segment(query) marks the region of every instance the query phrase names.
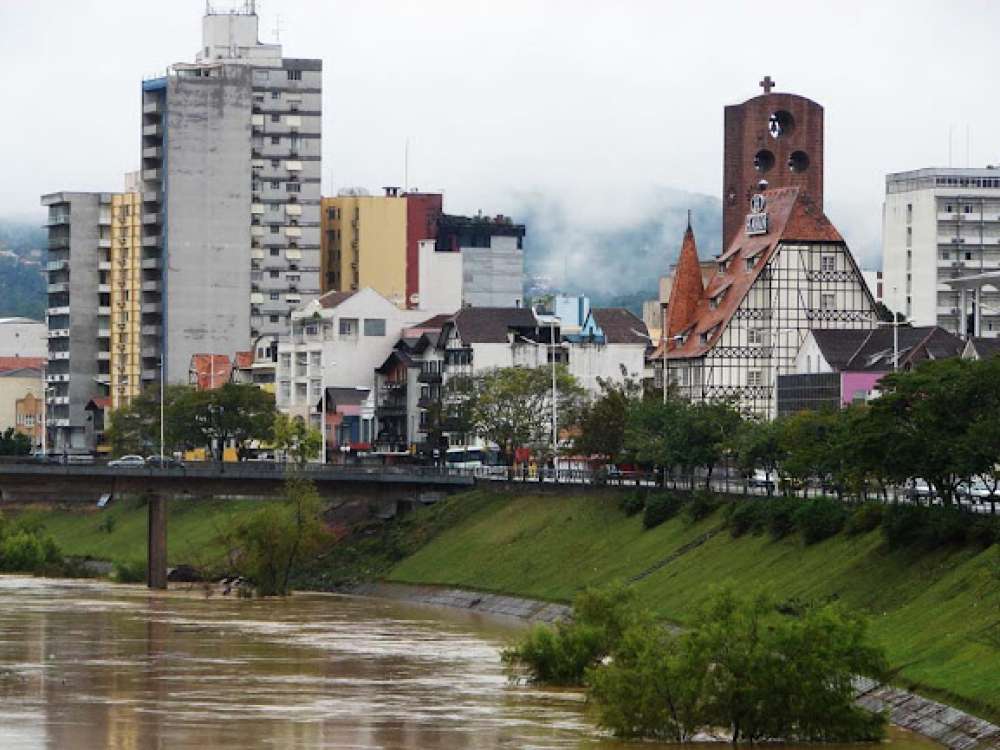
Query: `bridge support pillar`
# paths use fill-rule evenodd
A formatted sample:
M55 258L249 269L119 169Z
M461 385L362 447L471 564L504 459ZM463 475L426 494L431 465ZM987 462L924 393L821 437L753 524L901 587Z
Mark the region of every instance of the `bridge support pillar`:
M151 493L147 496L148 518L148 543L147 576L148 587L152 589L167 589L167 504L166 499L163 495L156 493Z

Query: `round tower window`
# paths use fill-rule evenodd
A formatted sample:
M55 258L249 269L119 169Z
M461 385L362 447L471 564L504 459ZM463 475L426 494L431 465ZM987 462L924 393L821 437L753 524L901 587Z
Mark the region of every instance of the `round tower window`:
M761 173L765 173L771 170L775 163L775 156L771 151L764 149L757 152L753 159L754 168Z
M795 151L790 156L788 162L789 170L795 173L801 173L806 171L809 167L810 161L808 155L803 151Z
M795 120L789 111L779 110L769 115L768 131L772 138L777 139L791 134L795 128Z

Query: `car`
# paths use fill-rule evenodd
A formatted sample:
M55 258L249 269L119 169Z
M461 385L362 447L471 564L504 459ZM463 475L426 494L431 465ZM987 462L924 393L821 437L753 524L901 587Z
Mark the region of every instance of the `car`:
M750 488L762 488L770 492L774 491L775 483L768 471L761 469L755 469L750 477L748 477L747 483Z
M140 455L129 454L117 459L113 460L108 463L108 467L123 468L133 468L145 466L146 460Z
M40 451L31 454L31 461L42 464L56 464L60 463L59 456L51 453L43 453Z
M91 454L84 454L69 453L59 455L58 459L60 463L69 465L70 464L91 464L95 463L95 457Z
M153 455L146 458L145 465L154 468L183 468L183 463L175 457L168 455L164 455L162 458L158 455Z
M992 490L992 484L988 484L985 480L979 477L975 477L969 482L964 482L958 486L957 491L958 495L963 499L972 502L984 502L989 500L994 494ZM996 494L1000 495L1000 491Z
M908 481L905 486L905 496L912 501L918 501L922 499L931 499L935 497L935 493L927 481L921 478L916 478Z

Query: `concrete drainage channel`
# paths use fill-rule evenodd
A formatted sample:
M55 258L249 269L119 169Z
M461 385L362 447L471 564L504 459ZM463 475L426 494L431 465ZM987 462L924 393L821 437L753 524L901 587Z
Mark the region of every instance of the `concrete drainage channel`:
M953 750L1000 750L1000 727L954 708L903 690L879 684L866 678L857 678L858 704L871 711L886 711L893 724L932 739ZM354 595L384 598L411 603L462 609L532 622L553 622L571 617L571 608L567 605L545 602L519 597L453 588L389 583L373 583L355 586L344 592Z

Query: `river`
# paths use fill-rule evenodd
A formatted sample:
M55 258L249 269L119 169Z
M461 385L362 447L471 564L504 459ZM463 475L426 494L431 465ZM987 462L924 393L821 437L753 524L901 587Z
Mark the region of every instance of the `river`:
M650 748L666 746L613 743L593 726L580 693L511 685L498 662L498 651L521 626L465 612L411 606L383 600L304 593L285 600L236 600L195 590L152 593L142 587L0 575L0 749L105 750L264 748L438 749L481 748ZM939 745L893 729L891 750L931 750Z

